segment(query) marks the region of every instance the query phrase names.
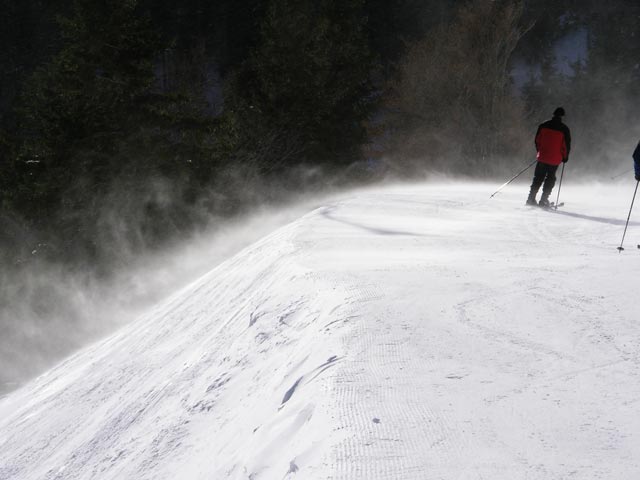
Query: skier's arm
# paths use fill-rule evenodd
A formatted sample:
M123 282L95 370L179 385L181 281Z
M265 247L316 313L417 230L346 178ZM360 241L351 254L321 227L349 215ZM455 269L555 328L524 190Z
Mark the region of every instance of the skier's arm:
M542 126L543 125L540 125L537 130L535 137L534 143L536 148L536 151L539 152L539 142L538 140Z
M568 161L568 159L571 149L571 135L569 127L565 127L565 133L564 131L566 149L566 153L565 157Z
M637 180L639 180L640 174L640 142L633 153L635 176Z

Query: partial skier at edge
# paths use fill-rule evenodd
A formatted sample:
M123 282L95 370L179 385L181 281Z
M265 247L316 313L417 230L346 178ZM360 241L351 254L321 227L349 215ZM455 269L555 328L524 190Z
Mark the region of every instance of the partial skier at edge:
M558 106L553 113L553 118L539 125L535 138L535 144L537 152L537 164L526 205L545 207L550 207L549 197L556 181L556 171L559 165L567 162L571 148L571 136L569 127L563 123L562 118L565 114L564 108ZM543 184L543 191L540 201L536 203L536 195Z
M640 141L634 151L632 156L634 161L634 169L635 179L636 181L640 181Z

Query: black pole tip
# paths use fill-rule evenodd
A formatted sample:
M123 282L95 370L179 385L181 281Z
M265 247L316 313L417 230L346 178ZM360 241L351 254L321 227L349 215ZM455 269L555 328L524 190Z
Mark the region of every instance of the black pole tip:
M617 247L617 250L620 252L624 250L624 248L622 247Z

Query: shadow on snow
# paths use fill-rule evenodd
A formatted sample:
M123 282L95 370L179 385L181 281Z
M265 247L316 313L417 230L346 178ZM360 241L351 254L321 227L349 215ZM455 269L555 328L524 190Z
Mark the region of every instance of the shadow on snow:
M561 215L602 223L619 226L623 226L626 224L626 220L613 219L609 218L592 216L564 211L556 210L552 210L552 212ZM629 222L629 226L640 226L640 222Z

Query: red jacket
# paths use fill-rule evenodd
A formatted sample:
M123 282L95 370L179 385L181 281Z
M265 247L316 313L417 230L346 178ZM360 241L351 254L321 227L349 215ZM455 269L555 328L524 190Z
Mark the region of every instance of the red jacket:
M561 120L559 116L541 124L538 128L535 140L538 161L547 164L557 166L564 160L568 160L571 147L571 138L569 129Z

